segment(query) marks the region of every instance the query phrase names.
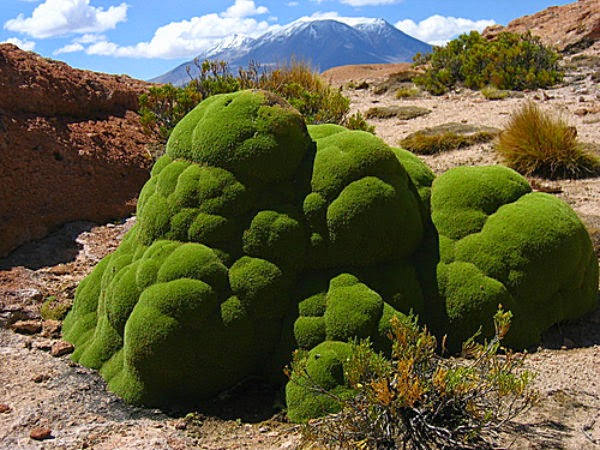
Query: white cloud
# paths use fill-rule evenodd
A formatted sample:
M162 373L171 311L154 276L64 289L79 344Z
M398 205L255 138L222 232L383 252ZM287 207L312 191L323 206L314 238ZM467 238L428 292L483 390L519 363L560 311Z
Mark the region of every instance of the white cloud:
M257 20L251 16L267 14L269 10L263 6L257 6L254 1L242 0L235 0L234 4L223 12L209 14L177 22L170 23L157 29L150 41L139 43L125 47L109 41L105 37L89 42L84 42L80 39L56 51L62 53L70 51L83 51L88 54L93 55L124 57L155 58L173 59L193 57L215 45L221 40L234 32L241 35L256 37L278 26L269 24L267 20ZM91 44L81 48L77 44Z
M4 28L13 31L24 33L36 38L46 38L75 33L96 33L115 28L118 23L126 21L128 5L122 2L119 6L111 6L107 9L91 6L89 0L46 0L35 8L31 16L26 18L22 13L15 18L4 23Z
M254 1L250 0L235 0L235 3L224 12L219 15L225 18L242 18L256 15L260 15L265 14L269 12L268 8L261 6L257 7Z
M56 55L67 53L81 52L85 50L84 44L93 44L99 42L104 42L107 40L106 36L99 34L85 34L72 40L72 43L65 46L54 51L53 54Z
M294 7L299 6L299 2L295 1L291 1L286 3L286 6L290 7Z
M340 0L340 3L345 4L356 7L365 6L373 6L399 3L403 0Z
M28 41L19 39L19 38L14 37L5 40L1 43L9 43L13 44L26 51L33 51L35 48L36 43L32 41Z
M100 41L104 41L107 39L106 36L99 34L85 34L73 40L74 42L82 44L88 44L95 43Z
M216 14L210 14L205 16L197 17L179 22L175 22L159 28L149 42L142 42L132 46L119 46L105 42L99 42L87 48L86 52L90 54L135 57L181 58L194 56L214 45L233 31L242 35L255 36L266 32L269 28L269 24L265 21L259 22L251 18L227 18L221 17Z
M412 20L408 19L397 22L395 26L402 31L416 38L434 45L443 45L460 34L474 30L481 31L487 27L496 23L494 20L473 20L462 18L450 17L446 17L438 15L433 15L417 24Z
M82 44L78 43L73 43L64 46L54 51L53 54L56 55L69 53L80 52L84 50L85 50L85 48Z

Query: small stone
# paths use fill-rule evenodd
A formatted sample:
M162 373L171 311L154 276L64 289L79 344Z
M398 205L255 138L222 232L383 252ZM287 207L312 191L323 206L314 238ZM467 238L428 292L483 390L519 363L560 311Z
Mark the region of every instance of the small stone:
M74 351L74 347L71 343L64 341L60 341L55 343L52 347L50 354L55 357L59 357L73 352Z
M38 320L21 320L23 321L18 321L14 323L11 327L14 332L21 334L36 334L42 331L42 322Z
M41 383L50 379L51 378L50 375L46 374L38 374L31 378L31 380L35 383Z
M52 347L53 343L51 340L47 339L42 339L38 340L36 339L32 344L32 348L43 351L50 351Z
M187 421L183 419L179 419L181 420L177 420L174 424L174 428L178 430L183 430L187 429Z
M61 334L61 329L62 325L61 321L55 320L46 320L42 322L42 329L43 327L42 335L43 337L54 338L59 338Z
M33 428L30 432L30 438L36 440L42 440L51 439L52 437L52 432L53 431L48 428L42 427L35 427L37 428Z
M258 431L261 433L265 433L269 431L271 429L267 426L263 426L259 427Z
M55 275L64 275L69 274L70 270L68 266L64 264L57 264L59 265L53 267L49 269L49 272Z
M578 102L580 103L584 103L586 101L585 97L581 96L578 98Z
M9 413L11 410L10 406L6 404L0 403L0 414Z
M26 288L22 289L18 289L16 293L17 297L27 302L40 302L43 298L43 294L40 290L33 288Z
M589 113L588 109L584 108L578 108L578 109L574 111L574 114L578 116L584 116L588 114Z

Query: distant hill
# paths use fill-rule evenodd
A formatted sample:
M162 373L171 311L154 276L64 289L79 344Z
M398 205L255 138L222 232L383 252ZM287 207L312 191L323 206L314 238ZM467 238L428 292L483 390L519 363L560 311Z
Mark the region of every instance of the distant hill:
M515 19L506 26L496 25L489 27L484 31L484 36L491 38L504 31L519 33L531 32L534 36L539 36L544 44L555 47L558 51L570 53L585 49L600 40L600 0L580 0L573 3L560 6L552 6L534 14Z
M237 35L220 42L217 46L197 56L199 60L209 59L227 61L232 69L247 66L249 62L254 61L264 65L274 65L288 61L293 57L301 61L308 62L317 70L324 71L332 67L351 64L369 64L407 62L418 52L424 53L432 50L430 45L407 35L382 19L357 19L349 24L333 20L308 20L300 19L276 31L269 32L255 39ZM150 81L160 83L185 84L191 80L186 70L189 66L192 76L198 72L192 60Z

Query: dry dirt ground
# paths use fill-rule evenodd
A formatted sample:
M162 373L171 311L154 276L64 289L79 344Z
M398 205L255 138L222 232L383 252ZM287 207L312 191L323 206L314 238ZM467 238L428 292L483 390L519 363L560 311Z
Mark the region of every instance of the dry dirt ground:
M53 357L50 352L59 340L56 323L44 322L42 332L27 335L13 332L9 326L21 318L39 321L40 304L50 295L67 302L72 300L74 288L100 258L115 248L134 220L96 226L89 223L71 223L44 240L26 245L0 262L0 449L183 449L300 449L300 430L274 414L275 397L264 392L264 387L241 386L234 396L247 398L240 409L228 399L221 399L220 407L208 404L201 412L185 416L190 411L159 411L128 406L106 390L104 382L95 372L71 363L68 355ZM538 374L535 383L541 398L539 405L515 421L495 442L499 448L524 449L600 449L600 314L598 310L575 322L555 327L547 333L542 344L527 357L527 366ZM511 112L523 102L523 97L490 102L477 93L466 90L441 97L423 97L399 100L390 94L377 96L368 90L348 91L354 111L363 111L374 105L414 105L432 109L432 114L407 121L393 119L373 120L377 135L393 146L410 132L450 121L501 127ZM577 129L581 140L600 144L600 90L597 82L592 82L588 68L570 76L564 87L526 93L524 97L536 100L545 108L559 112ZM581 180L534 180L536 185L548 188L572 205L593 233L600 229L600 177ZM491 143L423 158L438 174L456 165L497 163ZM345 68L336 74L342 82L378 82L390 72L399 71L398 67ZM38 427L50 429L50 439L40 441L30 438L31 432ZM588 51L600 55L598 45Z

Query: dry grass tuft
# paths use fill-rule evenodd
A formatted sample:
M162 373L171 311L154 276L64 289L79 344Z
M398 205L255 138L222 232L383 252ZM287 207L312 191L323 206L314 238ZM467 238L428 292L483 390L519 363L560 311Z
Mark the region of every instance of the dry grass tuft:
M562 178L578 178L600 174L600 159L590 152L577 138L577 130L561 118L543 111L532 101L526 103L523 107L512 114L505 129L500 135L495 148L508 165L524 175L535 175L551 179Z

